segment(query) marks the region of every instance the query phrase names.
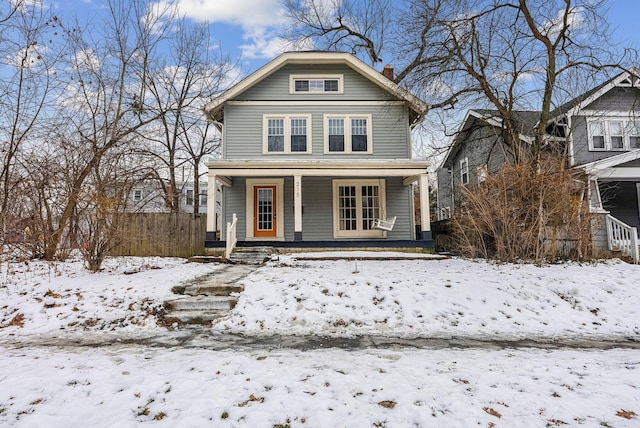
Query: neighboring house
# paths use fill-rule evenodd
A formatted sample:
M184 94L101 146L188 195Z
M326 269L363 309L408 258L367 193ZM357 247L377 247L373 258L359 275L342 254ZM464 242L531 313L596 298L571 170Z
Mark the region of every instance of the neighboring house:
M236 215L235 232L240 246L267 245L294 248L317 247L430 247L431 242L426 161L412 159L412 128L422 121L427 105L391 81L393 70L388 66L383 75L350 54L331 52L288 52L279 56L205 106L206 115L222 132L222 158L209 163L209 203L213 198L213 183L222 183L222 234L213 222L208 223L206 247L223 247L226 238L227 226ZM421 233L416 236L413 194L413 182L420 185Z
M165 201L164 194L159 183L155 180L146 180L133 187L129 195L128 207L128 211L133 212L153 212L157 213L170 212ZM189 213L193 213L195 199L193 182L177 183L179 193L178 198L180 212ZM199 199L199 214L207 214L208 197L207 182L200 182Z
M502 122L496 110L470 110L467 114L452 141L449 149L441 165L436 171L437 181L437 220L447 220L459 204L461 195L461 187L470 184L477 184L482 182L487 174L497 172L505 162L510 162L514 159L511 150L503 143L502 134ZM530 140L529 136L539 117L539 112L523 111L518 111L513 114L521 130L520 134L521 144L527 144Z
M619 249L638 261L637 228L640 228L640 81L636 71L623 73L584 93L554 110L546 129L549 136L566 145L569 166L581 172L585 181L585 195L595 219L592 234L594 246L603 249ZM438 171L438 220L446 219L457 206L460 186L473 182L481 181L484 174L494 171L509 158L503 155L508 152L500 141L500 121L494 111L470 111L453 141L452 147ZM538 124L532 122L540 115L536 112L520 112L523 129L522 141L526 143L528 131Z

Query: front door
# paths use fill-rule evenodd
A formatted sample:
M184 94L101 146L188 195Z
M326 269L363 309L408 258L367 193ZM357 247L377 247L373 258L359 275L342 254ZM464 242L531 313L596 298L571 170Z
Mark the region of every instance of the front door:
M276 237L276 220L277 216L276 211L276 186L272 185L267 186L254 186L254 237Z

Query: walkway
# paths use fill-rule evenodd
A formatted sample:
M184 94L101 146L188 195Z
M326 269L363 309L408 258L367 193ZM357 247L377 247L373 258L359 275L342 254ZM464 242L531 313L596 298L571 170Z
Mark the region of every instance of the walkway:
M168 348L183 348L206 349L219 351L228 350L238 351L247 350L278 350L287 349L303 351L325 349L359 350L372 349L485 349L489 350L530 348L554 350L565 349L580 349L605 350L618 348L627 349L640 349L640 341L635 338L620 337L602 338L552 338L546 337L518 338L481 338L475 337L409 338L377 336L337 337L307 336L284 336L280 335L250 336L212 332L210 328L198 326L166 331L156 336L135 337L106 333L87 332L86 334L63 337L26 337L14 341L0 340L0 347L15 348L38 347L58 347L62 348L85 347L115 347L142 346Z

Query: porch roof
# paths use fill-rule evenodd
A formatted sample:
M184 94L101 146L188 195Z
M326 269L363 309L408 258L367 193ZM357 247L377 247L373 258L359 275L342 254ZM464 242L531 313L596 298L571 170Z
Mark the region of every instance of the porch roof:
M576 168L583 170L586 174L596 178L602 178L619 179L623 180L628 179L640 180L640 167L627 167L621 166L625 163L640 159L640 149L624 152L614 156L585 164Z
M405 185L415 181L420 175L427 174L428 163L424 160L401 159L385 160L370 160L366 159L354 160L338 160L334 161L318 160L280 160L215 160L205 164L209 169L209 175L232 177L277 177L281 176L350 177L405 177Z

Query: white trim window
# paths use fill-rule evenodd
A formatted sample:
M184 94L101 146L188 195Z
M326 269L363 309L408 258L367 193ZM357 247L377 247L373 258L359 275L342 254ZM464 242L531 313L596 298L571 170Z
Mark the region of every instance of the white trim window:
M640 123L633 121L629 121L626 128L629 140L629 148L633 150L634 149L640 149Z
M186 192L186 199L185 204L188 206L193 206L194 204L194 193L193 189L187 189Z
M385 199L385 181L376 179L349 180L345 179L335 179L333 183L333 202L334 238L351 238L384 237L386 233L372 227L374 219L384 218L386 210Z
M266 154L274 153L279 154L292 154L303 153L307 154L311 153L312 142L311 141L311 115L263 115L263 153Z
M143 195L142 189L134 189L133 192L133 201L138 202L142 200L142 193Z
M640 148L640 128L632 121L621 118L607 118L606 120L599 118L588 118L588 139L590 151L623 151L636 148Z
M311 93L316 94L321 94L326 93L330 94L343 93L343 77L340 73L333 75L290 75L290 94L307 94Z
M468 158L466 157L460 160L460 179L462 184L465 185L469 183L469 169Z
M364 153L369 154L373 152L372 125L370 113L369 115L324 115L324 149L326 154L341 154Z

